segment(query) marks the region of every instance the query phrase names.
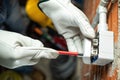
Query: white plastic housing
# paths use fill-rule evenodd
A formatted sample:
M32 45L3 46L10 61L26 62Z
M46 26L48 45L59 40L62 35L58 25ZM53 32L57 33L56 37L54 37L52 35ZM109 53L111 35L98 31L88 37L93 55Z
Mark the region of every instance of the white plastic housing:
M114 36L112 31L100 31L99 34L99 50L98 59L92 64L100 65L104 65L109 63L113 61L114 57Z
M98 59L92 63L91 64L91 60L92 48L91 41L87 39L84 40L84 48L83 61L85 64L89 64L100 65L102 66L107 64L113 61L114 57L114 36L112 31L100 31L99 34L99 38L98 53Z

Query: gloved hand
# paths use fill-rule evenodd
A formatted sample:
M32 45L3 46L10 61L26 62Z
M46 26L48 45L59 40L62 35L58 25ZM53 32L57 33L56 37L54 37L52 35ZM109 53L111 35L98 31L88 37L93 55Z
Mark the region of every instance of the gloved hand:
M71 3L71 0L41 0L41 3L40 1L39 6L44 13L49 17L51 18L58 32L62 35L63 35L66 40L68 47L69 51L76 51L80 53L83 53L83 48L82 50L83 46L81 45L83 45L81 41L83 34L85 38L93 38L95 37L95 33L93 28L91 26L88 19L87 18L83 12L76 7Z
M58 52L56 50L48 48L43 47L43 45L40 41L32 39L32 38L25 36L22 35L17 33L11 32L0 30L0 65L1 65L8 68L14 68L26 65L32 65L36 64L39 60L40 58L44 58L53 59L57 57L58 56Z

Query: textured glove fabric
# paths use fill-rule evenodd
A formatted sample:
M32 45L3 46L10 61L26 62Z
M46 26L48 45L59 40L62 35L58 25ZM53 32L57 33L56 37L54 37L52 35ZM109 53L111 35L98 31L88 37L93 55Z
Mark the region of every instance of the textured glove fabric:
M66 40L68 47L69 51L78 51L79 53L83 53L83 49L82 44L83 46L82 39L85 38L93 38L95 37L95 33L93 28L91 26L89 22L89 21L84 13L71 3L71 0L46 0L48 1L41 2L40 1L39 6L46 15L51 18L58 32L62 35L63 35Z
M38 62L40 58L44 58L53 59L57 57L58 55L57 51L53 49L47 48L46 49L40 41L39 41L26 36L24 36L20 34L12 32L11 32L0 30L0 65L1 65L8 68L14 68L27 65L33 65L37 63L38 63Z

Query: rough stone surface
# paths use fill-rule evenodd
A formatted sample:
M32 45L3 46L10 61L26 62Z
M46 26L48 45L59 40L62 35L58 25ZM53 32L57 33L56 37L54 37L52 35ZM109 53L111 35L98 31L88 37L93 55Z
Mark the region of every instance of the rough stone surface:
M118 79L116 80L120 80L120 0L118 0L118 5L119 3L118 8L118 33L119 31L118 36L118 41L115 45L115 55L114 58L115 56L112 68L113 70L117 68L118 70Z

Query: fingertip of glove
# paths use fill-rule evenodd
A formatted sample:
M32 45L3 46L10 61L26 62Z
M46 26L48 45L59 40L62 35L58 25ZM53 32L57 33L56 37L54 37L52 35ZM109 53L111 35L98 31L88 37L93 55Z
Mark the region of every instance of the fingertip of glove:
M90 31L85 33L84 35L87 37L92 39L95 38L95 31L93 30Z
M54 52L53 53L51 58L53 59L56 59L59 55L60 54L56 51Z
M59 55L58 51L55 51L57 50L47 48L46 51L47 49L46 53L48 54L44 54L45 57L49 59L56 59Z
M91 32L90 35L91 40L92 39L95 38L95 32Z

